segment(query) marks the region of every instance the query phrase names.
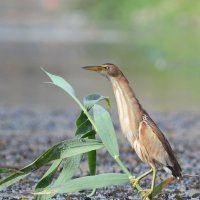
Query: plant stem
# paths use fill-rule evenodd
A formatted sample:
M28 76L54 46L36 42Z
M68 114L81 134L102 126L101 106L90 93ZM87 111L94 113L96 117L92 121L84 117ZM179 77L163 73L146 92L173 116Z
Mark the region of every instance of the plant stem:
M125 166L122 162L119 157L119 155L114 157L115 160L124 172L125 173L127 174L130 180L134 180L136 178L132 176L132 175Z
M87 110L78 99L73 99L76 101L83 111L88 118L88 119L91 123L94 128L94 129L97 133L97 128L95 123L90 115Z
M130 183L134 182L135 178L128 170L124 164L122 162L119 157L119 155L118 155L114 156L114 158L115 160L124 172L125 173L128 175L130 182ZM79 100L75 99L76 101L79 105L85 114L88 118L88 119L91 123L93 126L95 131L98 132L98 130L95 123L85 107L83 106ZM142 190L141 186L139 184L135 184L137 185L135 186L138 191L142 194L142 197L145 193ZM146 200L150 200L147 196Z
M122 162L119 156L120 155L118 155L114 157L115 160L124 172L125 173L126 173L129 178L129 179L131 183L134 182L135 178L133 175L132 177L132 175L128 170L124 164ZM144 194L144 192L142 192L142 189L140 185L139 184L135 184L137 185L135 186L140 193L141 191L142 197ZM150 200L147 196L146 200Z

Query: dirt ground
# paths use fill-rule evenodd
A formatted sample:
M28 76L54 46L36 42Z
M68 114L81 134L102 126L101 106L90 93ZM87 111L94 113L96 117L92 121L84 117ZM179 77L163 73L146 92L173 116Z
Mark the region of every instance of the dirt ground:
M43 152L56 143L65 139L73 137L75 130L74 120L79 114L79 110L68 110L64 109L48 110L34 109L12 108L0 107L0 164L2 168L7 166L17 168L23 167L31 162ZM200 171L200 144L199 140L200 120L200 113L188 112L170 113L162 112L160 113L152 113L152 116L166 135L170 142L183 169L183 174L197 175ZM200 177L191 177L172 184L164 189L162 193L156 199L200 199ZM0 192L0 199L18 199L22 197L26 197L33 200L31 193L40 178L47 168L43 167L24 179L10 187ZM121 158L133 175L137 176L150 168L144 163L142 163L132 150L129 144L121 135L116 113L114 113L113 118L120 146ZM139 199L137 192L132 190L131 186L129 184L121 186L114 186L107 188L98 189L95 195L92 199L117 199L126 200ZM122 171L104 148L97 153L97 173L108 172L120 172ZM58 194L53 199L65 199L69 200L73 199L91 199L86 196L87 192L83 191L79 193L64 195ZM76 176L83 176L88 174L87 164L84 159ZM161 171L158 174L157 183L171 175ZM149 176L140 182L144 188L150 186L151 176ZM1 175L2 179L6 175Z

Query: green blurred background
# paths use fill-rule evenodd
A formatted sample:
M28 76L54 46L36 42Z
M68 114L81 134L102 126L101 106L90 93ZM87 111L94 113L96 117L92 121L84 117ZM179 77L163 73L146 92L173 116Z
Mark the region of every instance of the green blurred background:
M0 106L64 107L76 105L64 93L42 83L48 80L41 70L40 65L49 71L64 76L75 88L81 99L85 94L98 93L110 96L114 103L113 95L110 84L103 78L94 73L90 73L80 69L81 66L112 62L119 66L128 77L133 88L146 109L152 111L200 111L200 94L199 90L200 82L200 1L188 0L166 0L162 1L154 0L80 0L15 0L0 1Z

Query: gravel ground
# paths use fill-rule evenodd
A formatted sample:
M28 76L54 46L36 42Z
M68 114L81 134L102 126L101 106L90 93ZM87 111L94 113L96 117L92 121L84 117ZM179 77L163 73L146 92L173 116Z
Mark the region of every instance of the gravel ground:
M75 131L74 120L79 115L79 111L75 110L71 111L64 109L50 110L15 108L10 108L0 107L0 166L10 166L18 168L30 163L41 153L56 143L65 139L73 137ZM160 112L162 113L152 113L152 116L159 125L162 130L167 133L167 136L170 141L183 169L183 174L188 174L192 175L199 174L200 168L200 144L199 140L200 118L200 113L187 112L171 113ZM157 199L200 199L200 177L192 177L184 179L179 182L174 183L167 187ZM25 179L6 189L0 192L0 199L18 199L22 197L33 198L31 194L39 179L45 171L46 167L43 168L33 173ZM115 126L120 144L121 158L132 173L137 176L149 169L147 165L141 162L132 150L130 146L120 133L120 129L117 120L116 112L113 116ZM139 199L137 192L132 190L131 186L128 184L123 186L113 187L98 189L96 195L91 199L125 199L123 200ZM108 154L105 149L98 151L97 173L108 172L121 172L120 168ZM81 199L89 199L83 192L67 195L58 195L53 199L66 199L70 200ZM87 167L87 163L83 160L79 171L75 176L83 176L88 174ZM144 188L150 186L151 176L140 182ZM158 172L157 183L170 175L165 173Z

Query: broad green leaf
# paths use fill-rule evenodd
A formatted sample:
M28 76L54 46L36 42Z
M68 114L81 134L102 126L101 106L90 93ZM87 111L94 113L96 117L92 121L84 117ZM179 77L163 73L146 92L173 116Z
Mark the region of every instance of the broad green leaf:
M52 194L59 193L66 193L75 192L83 190L97 188L106 187L112 185L119 185L127 183L129 183L129 179L127 175L123 174L115 173L107 173L105 174L101 174L93 176L87 176L70 180L64 184L61 185L53 186L50 188L48 188L38 193L41 194L49 194L54 193Z
M76 135L80 135L82 139L83 138L84 138L92 136L96 134L95 130L94 130L92 125L86 114L82 111L80 115L76 121L76 124L77 128L75 136Z
M95 139L95 133L96 133L93 128L91 123L85 113L82 111L76 122L77 128L76 135L81 135L82 138L88 137L90 139ZM96 150L94 150L87 153L88 163L90 174L91 175L95 175L96 171Z
M97 140L87 139L73 139L69 140L66 140L56 145L49 149L45 152L38 158L32 163L18 171L10 175L4 179L0 181L0 190L1 190L13 184L21 179L25 177L31 172L36 170L53 160L55 160L69 157L88 152L89 151L102 148L104 146L101 142Z
M77 97L76 96L75 92L72 86L66 81L61 77L56 75L54 75L46 71L42 68L41 68L49 77L52 81L52 83L61 88L73 97Z
M97 94L92 94L90 95L89 95L85 97L84 96L83 102L85 107L88 109L92 108L94 105L103 100L105 100L107 104L109 107L110 109L111 107L111 105L109 97L107 97Z
M93 129L91 122L88 120L86 120L86 121L82 123L78 128L77 126L76 134L74 135L82 135L92 131Z
M177 179L173 177L170 177L166 179L159 184L155 187L153 193L152 192L152 197L153 197L159 194L162 190L164 188L169 185L169 184L175 180Z
M62 159L58 159L57 161L56 159L48 170L43 176L38 183L36 187L36 190L41 191L41 187L42 189L46 188L52 183L53 179L54 176L56 172L62 161ZM49 195L35 195L34 199L39 200L45 200L50 199L51 196Z
M76 123L77 129L75 135L82 135L92 131L93 130L94 130L92 125L87 116L82 110L81 113L77 120L76 119Z
M74 156L64 159L64 163L63 168L57 179L53 182L55 183L51 183L51 186L61 185L65 183L70 179L72 178L72 177L75 173L79 167L80 166L80 162L82 155L78 155ZM56 194L50 194L48 195L34 195L37 197L34 199L39 200L43 200L52 199L50 198ZM36 191L38 192L44 190L44 188L48 188L44 186L46 185L37 184L39 185L36 187ZM45 179L42 179L44 184L45 184ZM49 185L48 186L49 188Z
M91 123L86 114L82 111L76 122L77 128L76 135L82 134L86 134L86 132L89 132L94 129L93 128ZM88 111L89 110L94 106L94 105L100 101L105 100L106 100L107 103L109 107L110 105L110 101L108 97L106 97L96 94L91 94L93 95L88 95L88 96L84 98L83 103L84 101L84 105Z
M48 170L43 176L39 182L38 183L36 187L37 188L44 188L46 187L52 182L53 178L54 175L60 165L62 161L62 159L57 159L59 160L55 160L52 164L51 166Z
M42 69L49 77L52 81L53 84L59 87L69 94L75 101L79 106L85 114L93 126L93 127L96 131L96 127L87 110L79 100L76 96L74 90L70 84L61 77L51 74L43 69Z
M83 110L85 111L83 112L87 112L84 107L76 96L75 92L72 86L65 80L61 77L56 75L54 75L46 71L42 68L41 68L48 76L51 80L53 84L61 88L62 89L72 97L75 101L81 108Z
M95 124L96 124L98 132L102 141L111 155L114 157L119 155L119 149L115 133L111 118L109 113L102 107L98 105L94 105L93 109L94 115Z
M57 179L55 181L53 185L60 185L64 183L68 180L71 179L79 167L80 166L80 162L82 157L82 155L75 155L77 156L70 157L66 159L65 159L63 168Z
M74 90L70 84L61 77L51 74L43 69L42 69L49 77L52 81L53 84L59 87L69 94L72 97L82 110L84 112L88 119L91 123L92 124L94 129L96 130L96 127L92 119L87 110L79 100L76 96Z
M81 113L79 117L77 118L76 123L77 128L81 126L84 122L88 121L88 118L82 110Z

